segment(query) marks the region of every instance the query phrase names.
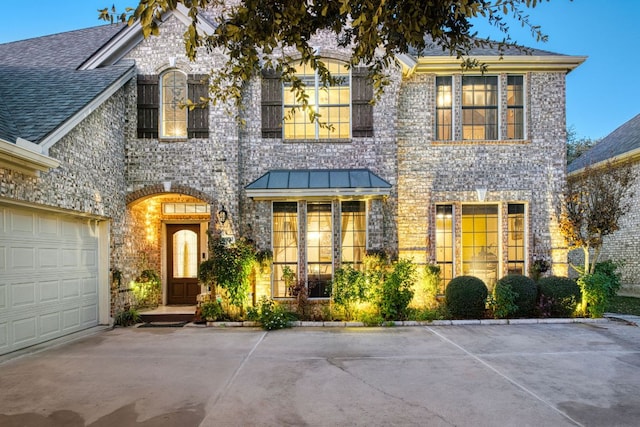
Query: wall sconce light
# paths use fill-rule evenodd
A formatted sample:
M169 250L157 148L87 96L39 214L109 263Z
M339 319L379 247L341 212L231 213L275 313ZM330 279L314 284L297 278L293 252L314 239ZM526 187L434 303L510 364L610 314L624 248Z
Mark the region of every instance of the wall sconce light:
M219 224L223 224L227 221L228 217L228 213L225 208L223 204L222 207L223 208L219 210L217 214L218 220L221 223Z
M485 200L486 195L487 191L487 188L476 188L477 197L479 202L484 202Z
M163 181L163 188L165 192L169 192L171 190L172 182L170 181Z

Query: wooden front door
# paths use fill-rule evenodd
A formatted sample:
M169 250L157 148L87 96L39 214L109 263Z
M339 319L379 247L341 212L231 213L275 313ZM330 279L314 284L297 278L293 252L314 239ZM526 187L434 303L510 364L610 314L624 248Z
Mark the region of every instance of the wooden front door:
M167 240L166 244L167 250L167 304L196 304L196 297L200 292L200 285L198 282L197 275L200 247L200 224L167 224Z

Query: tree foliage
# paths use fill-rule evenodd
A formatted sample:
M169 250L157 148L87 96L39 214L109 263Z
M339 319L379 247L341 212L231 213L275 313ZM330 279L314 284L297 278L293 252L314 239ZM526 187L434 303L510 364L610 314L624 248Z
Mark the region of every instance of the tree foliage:
M519 46L509 36L508 16L531 30L532 36L538 40L547 40L539 26L533 25L525 12L544 0L312 0L308 1L294 0L139 0L139 4L122 12L107 8L99 10L100 18L112 22L116 20L132 24L139 21L145 37L159 34L161 23L167 12L185 6L192 21L185 33L184 44L187 57L193 61L201 50L221 52L228 58L224 66L212 72L210 82L211 102L226 104L230 101L240 106L242 85L262 69L273 70L280 73L282 80L289 83L301 106L308 110L308 98L304 91L304 85L295 75L297 64L304 64L316 70L324 87L335 82L314 46L313 37L323 32L335 38L337 46L347 49L351 55L350 65L367 64L378 96L389 82L385 70L395 61L396 55L435 47L460 59L463 67L479 66L472 58L465 58L474 47L489 47L503 49L509 46ZM504 38L498 43L477 36L473 29L472 19L484 20L502 31ZM204 34L198 31L197 25L207 7L215 11L213 34Z
M598 143L601 139L593 139L585 137L579 138L577 132L573 126L567 127L566 161L567 165L575 160L592 147Z
M582 249L584 253L584 267L572 266L581 274L593 274L602 246L604 237L613 233L619 229L620 219L630 210L630 200L633 195L632 188L635 178L635 174L629 163L616 164L608 163L596 168L589 165L579 173L568 177L565 199L565 209L561 216L560 223L560 229L570 249Z

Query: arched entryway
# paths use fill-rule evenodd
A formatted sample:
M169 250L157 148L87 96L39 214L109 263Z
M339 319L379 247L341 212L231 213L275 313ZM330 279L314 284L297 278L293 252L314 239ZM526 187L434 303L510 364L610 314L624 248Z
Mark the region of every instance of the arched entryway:
M197 296L201 292L197 277L198 264L208 257L208 232L212 219L212 200L202 193L186 188L166 188L161 186L141 190L128 196L126 236L124 236L126 261L132 278L137 277L142 271L151 270L157 273L161 280L161 292L156 303L164 305L195 305Z

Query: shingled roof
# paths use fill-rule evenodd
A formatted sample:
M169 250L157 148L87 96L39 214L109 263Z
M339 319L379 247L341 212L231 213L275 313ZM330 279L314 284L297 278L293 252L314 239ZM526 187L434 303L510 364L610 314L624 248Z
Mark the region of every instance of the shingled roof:
M35 143L39 143L129 71L134 65L126 64L106 67L93 70L79 71L78 66L122 29L124 25L104 25L100 26L4 44L0 44L0 139L14 143L19 137Z
M587 166L595 164L624 154L640 148L640 113L633 118L622 125L615 130L590 149L584 153L578 158L568 165L567 170L569 172L577 171Z

